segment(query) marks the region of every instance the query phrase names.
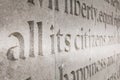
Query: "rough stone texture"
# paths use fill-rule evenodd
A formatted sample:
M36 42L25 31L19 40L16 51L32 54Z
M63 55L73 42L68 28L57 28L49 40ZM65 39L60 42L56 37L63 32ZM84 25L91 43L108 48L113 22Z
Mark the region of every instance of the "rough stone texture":
M69 74L73 71L83 67L103 58L107 58L107 57L115 55L120 52L120 47L119 43L110 45L95 47L80 50L76 51L74 46L74 41L76 34L81 33L80 30L82 27L84 30L83 34L84 33L91 29L91 34L102 35L113 35L111 34L117 35L116 31L117 31L115 26L110 25L105 25L104 23L100 23L95 20L89 20L85 19L80 16L76 16L64 13L64 6L65 8L64 1L66 0L58 0L59 2L60 11L58 11L52 10L48 8L49 0L43 0L42 8L41 6L40 8L39 0L34 0L33 4L26 0L0 0L0 80L60 80L60 73L59 68L61 65L64 71L64 74L68 74L69 78L69 80L73 80L73 75ZM113 11L115 15L120 15L119 9L116 13L116 9L108 4L104 2L104 0L98 1L100 0L79 0L80 2L84 2L91 5L91 4L99 10L101 10L109 13L109 12ZM115 72L119 70L117 70L120 63L118 58L118 62L115 56L116 62L116 63L109 67L103 70L90 78L89 80L107 80L107 78ZM13 36L9 37L9 35L14 32L18 32L22 34L24 39L25 51L25 59L20 59L19 57L19 41ZM30 38L28 21L34 21L34 45L35 57L29 57L30 40L28 39ZM43 34L42 32L43 37L42 40L43 56L39 55L38 54L38 36L37 30L38 32L38 30L36 22L42 22L43 30ZM71 44L71 48L70 52L65 52L66 45L65 44L65 34L72 34ZM16 46L17 45L18 46L13 52L16 60L12 61L7 58L7 52L10 47ZM61 43L62 52L58 52L57 36L56 38L56 36L59 30L60 28L60 31L63 35ZM55 33L55 53L51 53L51 39L50 35ZM51 25L53 25L54 30L53 33L50 29ZM63 80L68 80L64 78Z

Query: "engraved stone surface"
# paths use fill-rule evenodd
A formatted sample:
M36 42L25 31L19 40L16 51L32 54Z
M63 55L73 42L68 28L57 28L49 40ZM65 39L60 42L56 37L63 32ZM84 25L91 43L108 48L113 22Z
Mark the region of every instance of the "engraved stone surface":
M0 0L0 80L120 80L120 23L120 0Z

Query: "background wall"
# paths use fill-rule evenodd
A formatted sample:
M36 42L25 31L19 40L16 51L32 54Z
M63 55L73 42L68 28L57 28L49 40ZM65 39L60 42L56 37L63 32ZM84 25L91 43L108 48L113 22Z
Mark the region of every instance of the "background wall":
M119 35L120 11L115 7L103 0L99 1L99 0L58 0L58 5L56 0L0 0L0 80L97 80L119 80L120 71L119 73L120 66L119 59L120 50L119 39ZM112 25L110 22L112 18L117 18L117 25L115 24L114 20ZM10 53L12 53L15 59L15 60L8 59ZM14 48L12 52L8 52L9 48L17 45L18 47ZM107 24L104 20L106 19L105 15L109 16L109 20ZM21 33L23 40L21 39L19 34L11 34L15 32ZM82 75L82 72L77 73L80 69L84 70ZM25 54L19 52L23 50L20 48L23 48ZM40 28L39 23L42 23ZM99 12L102 10L103 14ZM22 58L19 56L22 54ZM21 42L24 40L25 43ZM34 54L31 55L32 51ZM87 15L89 18L88 20ZM113 17L112 15L113 12ZM24 47L23 46L24 43Z

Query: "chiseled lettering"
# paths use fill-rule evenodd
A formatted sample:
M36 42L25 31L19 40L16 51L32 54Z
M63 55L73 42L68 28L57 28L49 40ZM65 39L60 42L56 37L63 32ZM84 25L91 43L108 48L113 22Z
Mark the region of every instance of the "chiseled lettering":
M9 37L13 36L17 38L19 42L20 47L19 51L20 50L19 56L21 59L25 59L24 52L24 46L25 48L24 44L25 46L24 39L24 38L22 34L18 32L14 32L10 34ZM16 47L15 46L10 48L7 53L8 53L9 56L9 51L11 51L13 49L17 47L17 44ZM13 57L15 56L10 56ZM11 53L12 52L10 52L10 53Z
M74 14L77 16L81 15L80 14L80 2L76 0L74 0Z
M73 79L71 80L76 80L76 76L75 71L72 71L71 74L73 75Z
M76 69L76 73L77 79L75 80L83 80L84 78L84 73L82 68L81 68L77 70Z
M84 39L83 32L83 28L81 28L81 34L82 32L81 37L81 49L85 48L84 47Z
M39 0L40 6L41 8L43 4L43 0Z
M35 57L34 50L34 21L28 21L30 32L30 47L29 52L30 52L29 56L31 57ZM42 48L42 32L43 34L42 29L42 22L37 22L38 32L38 53L39 55L43 55Z
M63 80L63 67L61 65L59 68L60 78L60 80Z
M90 35L91 29L89 29L89 35L88 33L89 43L89 49L91 46L91 33Z
M86 3L83 3L81 11L82 13L82 17L85 18L87 14L86 12L87 6L86 8Z
M58 52L61 52L62 51L60 46L61 44L60 45L61 41L61 36L62 36L64 35L60 33L60 28L59 30L56 36L57 36L57 44Z
M73 0L70 0L70 14L73 14Z
M30 3L34 5L35 5L34 0L28 0L28 3Z
M50 29L52 32L51 36L50 34L51 40L51 53L54 54L55 52L55 51L54 48L55 50L54 44L55 46L54 42L55 44L54 37L55 39L54 28L52 24L50 28Z
M76 35L74 43L75 49L78 50L80 49L80 44L77 42L80 42L80 35Z
M65 74L64 76L65 80L69 80L68 74Z
M31 57L35 57L34 52L34 21L28 21L30 32L30 52L29 56Z
M65 0L65 13L69 14L68 13L68 0Z
M85 45L84 43L86 49L87 47L87 38L88 36L86 32L84 35L84 39Z
M55 10L58 11L59 11L59 0L55 0Z
M70 43L71 35L69 34L68 33L65 37L65 42L66 46L65 51L68 52L70 51L70 47L71 47Z
M42 48L42 34L43 36L42 32L43 34L42 30L43 32L42 27L42 22L37 22L38 28L38 53L39 55L43 55Z
M53 9L53 1L51 0L49 0L49 4L48 8Z
M55 8L56 9L54 10L59 11L59 0L56 0L52 1L54 0L49 0L49 4L48 8L53 9L54 6ZM54 1L54 5L53 7L53 3Z

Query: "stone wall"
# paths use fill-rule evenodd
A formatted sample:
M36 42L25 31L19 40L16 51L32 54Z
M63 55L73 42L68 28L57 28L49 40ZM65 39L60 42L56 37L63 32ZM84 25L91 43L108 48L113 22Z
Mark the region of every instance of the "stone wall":
M115 0L100 0L102 1L96 0L0 0L0 80L119 80L120 72L120 60L119 62L120 54L120 35L119 27L120 25L120 18L119 1Z

